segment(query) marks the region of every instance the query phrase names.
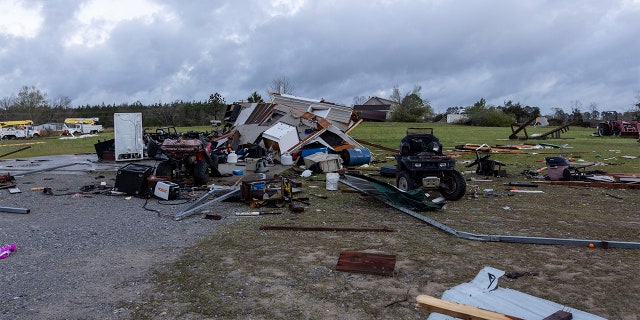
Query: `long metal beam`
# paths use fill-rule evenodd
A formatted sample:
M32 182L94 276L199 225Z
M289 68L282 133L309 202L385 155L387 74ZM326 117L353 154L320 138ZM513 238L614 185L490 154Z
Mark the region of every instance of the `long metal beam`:
M555 238L522 236L494 235L484 234L476 234L463 231L459 231L425 216L420 213L404 207L396 205L380 194L369 192L373 189L366 189L347 180L350 179L358 179L373 184L387 185L387 183L370 178L364 178L357 175L346 173L347 179L340 179L339 182L357 190L370 196L413 217L431 225L441 230L463 239L479 241L532 244L551 245L565 245L604 248L640 249L640 242L630 242L590 239Z
M186 209L180 212L174 216L174 220L177 221L196 213L200 210L215 203L220 202L240 193L240 188L238 187L230 190L226 193L217 196L215 194L225 190L214 189L208 192L198 199L196 202ZM202 202L207 198L212 196L216 196L217 197L211 201Z

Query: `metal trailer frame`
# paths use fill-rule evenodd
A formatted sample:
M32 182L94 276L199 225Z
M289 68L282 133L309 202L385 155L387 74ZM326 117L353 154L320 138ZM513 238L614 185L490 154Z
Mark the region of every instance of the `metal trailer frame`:
M362 175L349 173L345 173L346 179L340 179L339 182L350 187L366 194L377 200L397 209L411 216L459 238L469 240L514 243L550 245L563 245L605 248L640 249L640 242L630 242L590 239L553 238L543 237L519 236L476 234L463 231L459 231L410 209L394 204L385 196L373 187L369 189L362 187L362 183L359 185L348 180L351 179L370 184L376 184L383 187L390 187L397 190L397 192L404 192L385 182L381 181Z

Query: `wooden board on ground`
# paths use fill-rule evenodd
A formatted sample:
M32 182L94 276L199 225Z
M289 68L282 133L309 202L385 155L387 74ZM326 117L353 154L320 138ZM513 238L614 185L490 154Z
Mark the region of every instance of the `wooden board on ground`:
M347 251L342 251L340 254L336 269L336 270L341 271L374 274L378 275L393 276L395 266L396 256L394 255Z
M517 317L511 316L472 306L444 300L427 295L420 295L416 298L418 307L426 310L432 312L440 313L446 315L462 319L479 320L507 320L522 319Z

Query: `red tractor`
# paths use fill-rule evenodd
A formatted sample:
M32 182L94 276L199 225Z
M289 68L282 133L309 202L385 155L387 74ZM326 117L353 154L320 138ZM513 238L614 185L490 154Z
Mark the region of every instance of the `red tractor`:
M619 136L625 138L640 138L640 123L637 121L628 121L618 120L618 113L615 111L603 111L602 114L603 121L599 123L597 128L597 132L599 136L609 136L614 135Z

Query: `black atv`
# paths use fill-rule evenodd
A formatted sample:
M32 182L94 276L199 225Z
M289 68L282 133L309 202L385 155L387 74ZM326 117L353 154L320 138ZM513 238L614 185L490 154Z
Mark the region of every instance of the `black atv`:
M464 196L466 191L466 182L461 173L455 170L455 159L443 154L442 150L442 146L438 138L434 136L432 128L409 128L405 137L401 140L399 153L395 155L397 161L396 174L396 182L398 188L405 191L419 188L432 189L437 189L446 200L458 200Z

